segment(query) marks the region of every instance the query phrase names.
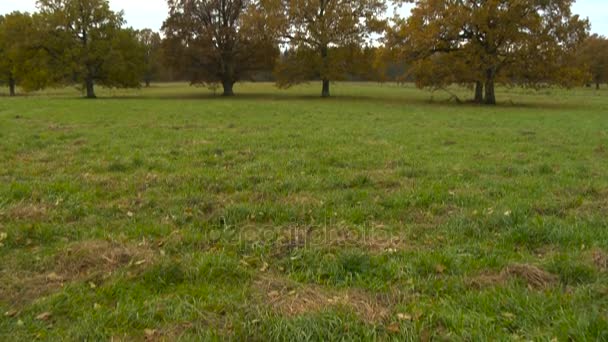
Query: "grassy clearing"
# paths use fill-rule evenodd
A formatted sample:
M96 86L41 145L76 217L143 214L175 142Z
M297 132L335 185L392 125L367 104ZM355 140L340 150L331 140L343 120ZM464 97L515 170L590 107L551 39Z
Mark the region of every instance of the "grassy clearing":
M0 98L0 312L0 340L121 340L152 340L232 338L242 340L442 339L453 340L511 339L608 340L608 93L589 90L528 92L504 89L499 96L507 104L493 108L448 104L440 93L430 103L429 94L410 88L364 84L337 84L334 99L317 99L317 84L280 92L268 85L240 85L237 99L213 98L206 90L172 84L139 91L106 92L104 100L79 100L77 91L63 90L14 99Z

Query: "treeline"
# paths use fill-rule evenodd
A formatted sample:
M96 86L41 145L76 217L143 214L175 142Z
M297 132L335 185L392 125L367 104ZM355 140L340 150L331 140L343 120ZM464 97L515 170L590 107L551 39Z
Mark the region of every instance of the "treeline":
M32 14L16 12L0 17L0 82L8 85L11 95L15 95L17 85L26 92L53 86L74 84L81 87L88 98L95 98L95 85L110 87L139 87L157 81L188 80L194 83L222 87L224 96L232 96L235 82L250 80L273 80L280 88L316 80L322 84L322 96L329 97L331 82L340 80L413 81L421 88L444 89L453 84L469 86L473 91L473 100L479 103L496 104L495 84L537 87L556 85L568 87L593 83L598 87L608 79L608 41L602 37L589 35L589 22L570 12L573 0L467 1L445 0L396 0L393 5L398 6L406 2L416 3L410 17L385 19L389 7L385 0L168 0L169 12L161 32L126 28L123 13L111 11L107 0L38 0L38 12Z

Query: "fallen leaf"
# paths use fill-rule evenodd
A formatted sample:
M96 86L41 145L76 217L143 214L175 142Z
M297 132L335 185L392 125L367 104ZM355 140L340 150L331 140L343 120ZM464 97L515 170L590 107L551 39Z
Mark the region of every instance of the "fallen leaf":
M156 335L156 330L150 329L145 329L144 332L146 336L151 337Z
M8 234L6 232L2 232L1 234L0 232L0 242L1 242L7 239L8 238Z
M502 316L506 318L511 319L515 318L515 315L509 312L504 312L503 311Z
M260 268L260 272L266 272L268 270L269 266L270 265L266 262L265 261L261 269Z
M25 323L21 320L18 320L17 323L18 326L23 326L24 324Z
M505 212L504 215L504 216L509 217L510 215L511 217L512 211L509 210Z
M410 315L405 313L398 313L397 316L398 319L402 321L412 321L413 319L414 318Z
M93 282L89 282L89 285L91 289L93 289L97 288L97 285Z
M18 313L18 311L16 310L10 310L4 313L5 318L6 317L13 317L17 315Z
M387 330L394 333L399 333L401 331L400 326L399 324L395 323L393 323L387 327Z
M443 274L445 272L446 268L444 265L440 264L438 264L437 266L436 264L435 270L439 273Z
M131 211L128 211L127 214L128 217L132 218L134 215Z
M52 314L49 312L46 312L42 313L37 316L36 317L37 320L43 321L47 321L51 318Z
M269 297L274 298L281 296L279 295L281 294L277 291L272 291L268 293Z
M148 261L146 260L139 260L141 261L137 261L135 264L136 266L140 266L146 263Z
M58 282L63 281L63 277L60 276L54 272L49 274L48 274L46 278L47 278L47 281L54 282Z

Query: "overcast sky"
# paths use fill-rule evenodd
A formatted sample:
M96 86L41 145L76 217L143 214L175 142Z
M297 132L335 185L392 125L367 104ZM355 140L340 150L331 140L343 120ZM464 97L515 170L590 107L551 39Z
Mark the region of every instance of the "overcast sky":
M159 30L168 13L166 4L166 0L110 0L111 6L113 10L124 10L128 26L131 26L137 29L148 28ZM608 36L608 0L578 0L574 7L574 12L584 17L588 17L592 24L592 32ZM36 0L0 0L0 15L14 11L34 11Z

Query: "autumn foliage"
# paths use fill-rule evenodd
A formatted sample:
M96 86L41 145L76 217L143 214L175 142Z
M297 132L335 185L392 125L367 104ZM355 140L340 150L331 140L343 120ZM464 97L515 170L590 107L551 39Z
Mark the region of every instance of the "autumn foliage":
M148 29L137 31L126 27L122 12L111 11L108 0L38 0L38 14L14 13L0 17L0 82L8 85L12 96L18 87L27 91L58 84L75 84L81 86L87 97L95 98L95 85L110 87L134 87L160 80L188 80L193 84L223 87L223 96L233 96L236 82L260 79L276 81L278 87L285 88L305 82L318 81L322 83L322 97L329 97L331 81L362 80L415 82L418 87L439 90L455 84L475 89L474 102L496 104L496 84L537 88L554 85L572 87L594 82L597 88L608 79L608 45L604 37L588 36L590 23L571 12L574 0L400 0L390 2L378 0L167 0L169 12L161 33ZM389 18L390 5L400 6L405 3L415 4L409 16Z
M408 20L399 20L387 34L386 43L389 48L397 50L398 56L411 66L411 71L420 87L443 87L452 83L469 84L474 83L478 87L476 100L488 104L496 104L495 83L535 86L554 83L569 85L582 79L582 74L571 63L577 49L587 36L589 23L571 12L572 0L543 1L539 0L418 0ZM485 92L479 90L485 86Z

